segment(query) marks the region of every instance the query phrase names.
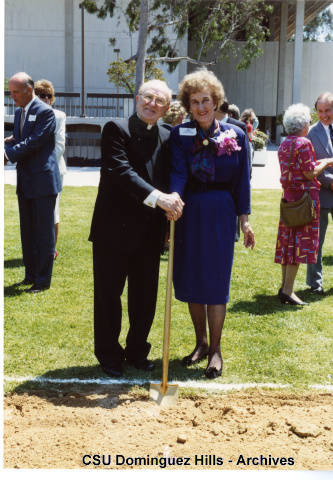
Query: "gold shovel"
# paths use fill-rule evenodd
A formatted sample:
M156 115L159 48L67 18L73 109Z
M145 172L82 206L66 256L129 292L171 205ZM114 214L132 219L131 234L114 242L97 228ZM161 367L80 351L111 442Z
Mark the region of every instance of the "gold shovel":
M175 223L172 219L170 222L170 232L169 255L168 264L166 297L165 308L164 327L163 350L163 361L162 380L162 384L151 384L149 394L151 399L161 406L171 406L177 403L178 395L178 385L167 384L168 375L169 359L170 332L171 312L172 288L173 267L174 247L174 241Z

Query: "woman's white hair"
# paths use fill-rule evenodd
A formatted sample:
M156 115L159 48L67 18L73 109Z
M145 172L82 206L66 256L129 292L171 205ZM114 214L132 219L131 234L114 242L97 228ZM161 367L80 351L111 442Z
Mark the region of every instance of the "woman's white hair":
M310 108L302 103L297 103L299 104L294 104L288 107L284 114L283 119L283 124L286 131L288 135L296 134L303 130L307 125L311 123Z

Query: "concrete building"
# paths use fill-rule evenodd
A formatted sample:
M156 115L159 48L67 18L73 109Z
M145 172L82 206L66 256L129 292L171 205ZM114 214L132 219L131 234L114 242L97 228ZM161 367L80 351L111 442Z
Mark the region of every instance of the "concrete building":
M275 118L284 111L289 104L300 101L312 106L319 93L326 90L332 90L333 80L333 43L302 42L303 25L332 2L328 1L289 0L273 1L274 12L270 19L271 40L262 45L264 54L253 62L247 71L236 71L237 59L222 63L212 68L223 82L229 100L239 106L241 110L251 106L260 118L262 127L275 131ZM17 71L26 70L35 79L43 77L53 81L56 91L81 93L81 17L80 0L5 0L5 77L9 77ZM116 87L109 83L106 72L110 62L116 59L117 54L107 41L111 37L116 37L121 56L126 59L136 51L137 34L130 34L123 15L103 20L85 12L85 91L99 93L116 93ZM175 72L169 74L164 66L166 80L175 93L178 82L191 67L187 68L186 62L181 62ZM185 39L181 44L183 54L190 51L191 47ZM295 42L287 41L295 32Z

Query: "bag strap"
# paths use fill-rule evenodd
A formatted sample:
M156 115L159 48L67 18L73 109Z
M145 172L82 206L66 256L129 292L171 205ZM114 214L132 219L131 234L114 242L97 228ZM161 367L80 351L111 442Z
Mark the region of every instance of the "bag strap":
M297 139L293 139L292 143L291 152L289 158L289 160L291 160L293 159L294 149L295 151L295 146ZM289 173L290 166L294 164L293 163L289 161L288 167L288 171ZM285 199L284 198L284 191L282 191L282 195L281 200Z
M290 160L293 160L293 156L295 149L295 147L297 139L293 139L291 151L290 156ZM291 165L295 164L293 163L295 162L289 162L288 169L289 170Z

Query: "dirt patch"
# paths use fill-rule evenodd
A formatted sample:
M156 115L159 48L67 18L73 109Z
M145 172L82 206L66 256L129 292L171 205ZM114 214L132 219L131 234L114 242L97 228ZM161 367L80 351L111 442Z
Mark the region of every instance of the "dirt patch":
M89 391L35 392L8 395L5 399L4 416L4 467L9 468L86 468L207 469L310 469L329 470L333 468L333 394L316 393L305 395L299 395L258 391L217 395L204 395L180 399L176 407L164 409L149 401L145 393L135 393L112 387L99 387Z

